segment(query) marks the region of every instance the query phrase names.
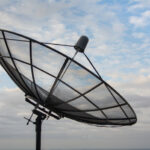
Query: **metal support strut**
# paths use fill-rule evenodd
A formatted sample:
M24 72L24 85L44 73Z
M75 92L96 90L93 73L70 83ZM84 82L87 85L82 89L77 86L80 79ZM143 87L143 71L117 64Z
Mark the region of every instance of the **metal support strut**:
M39 104L36 104L29 99L27 98L25 98L26 101L34 106L35 106L34 110L32 110L32 113L30 117L29 118L23 117L27 120L27 124L28 126L30 122L34 124L35 125L36 139L36 150L41 150L41 130L42 122L46 117L48 120L49 116L50 116L58 120L62 118L60 117L64 117L62 116L58 116L54 114L50 111L48 111L44 108L40 107ZM38 116L37 117L34 123L32 120L32 118L34 114Z
M35 124L36 128L35 126L36 136L36 150L41 150L41 131L42 119L43 121L46 117L46 115L39 111L35 110L33 110L33 113L37 115L36 122L35 120Z

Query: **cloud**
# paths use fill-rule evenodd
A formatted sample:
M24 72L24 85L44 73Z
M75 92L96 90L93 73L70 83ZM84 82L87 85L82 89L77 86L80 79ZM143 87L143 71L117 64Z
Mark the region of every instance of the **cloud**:
M149 25L150 21L149 23L150 13L150 11L149 10L144 12L140 15L142 16L132 16L129 18L129 22L135 26L136 27L144 27L148 25Z
M138 38L140 39L145 38L145 34L142 32L135 32L131 35L133 35L133 37Z
M131 0L130 3L130 7L129 5L128 11L135 11L140 9L149 8L150 6L150 0L141 0L143 1L139 0Z
M0 0L1 7L5 7L11 3L9 0Z

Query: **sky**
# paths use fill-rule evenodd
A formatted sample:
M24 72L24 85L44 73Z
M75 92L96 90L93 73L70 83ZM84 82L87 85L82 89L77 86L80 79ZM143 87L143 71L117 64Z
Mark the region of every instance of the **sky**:
M90 40L86 49L86 53L89 57L105 81L106 81L120 93L124 96L134 109L137 115L138 121L135 125L127 127L112 128L96 127L83 124L67 119L56 120L51 118L43 123L42 146L43 150L52 149L77 149L82 148L86 149L115 148L122 148L126 149L131 148L150 148L149 138L150 139L150 59L149 60L150 52L150 0L83 0L24 0L0 0L0 28L9 30L23 34L43 42L49 42L69 44L74 45L80 36L84 35L88 36ZM33 125L26 126L26 120L22 117L29 117L33 108L24 101L24 94L11 80L2 68L0 66L0 149L7 150L21 150L19 149L27 150L34 149L35 145L35 130ZM59 47L55 47L59 50L65 52L70 56L72 56L74 52L73 50L67 51ZM80 63L88 65L82 56L78 55L76 58Z

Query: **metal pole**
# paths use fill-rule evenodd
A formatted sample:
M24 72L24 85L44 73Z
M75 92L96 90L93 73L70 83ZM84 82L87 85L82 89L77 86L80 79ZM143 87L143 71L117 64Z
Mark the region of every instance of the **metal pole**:
M35 126L36 136L36 150L41 150L41 131L42 119L43 121L46 117L46 115L39 111L35 109L34 108L33 113L37 115L37 117L35 121L35 124L36 128Z
M39 114L36 119L35 126L36 124L36 150L41 150L41 131L42 119L42 115Z

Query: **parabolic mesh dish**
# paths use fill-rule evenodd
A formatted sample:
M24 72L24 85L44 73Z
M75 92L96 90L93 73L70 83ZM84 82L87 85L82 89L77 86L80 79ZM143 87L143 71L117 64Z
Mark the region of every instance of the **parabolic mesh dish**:
M82 65L77 62L71 58L63 54L52 48L37 41L22 35L12 32L4 30L0 30L0 62L3 67L12 79L20 88L23 91L35 101L40 104L46 108L64 116L65 117L78 121L91 124L100 125L132 125L137 121L135 113L131 107L124 98L102 79Z

